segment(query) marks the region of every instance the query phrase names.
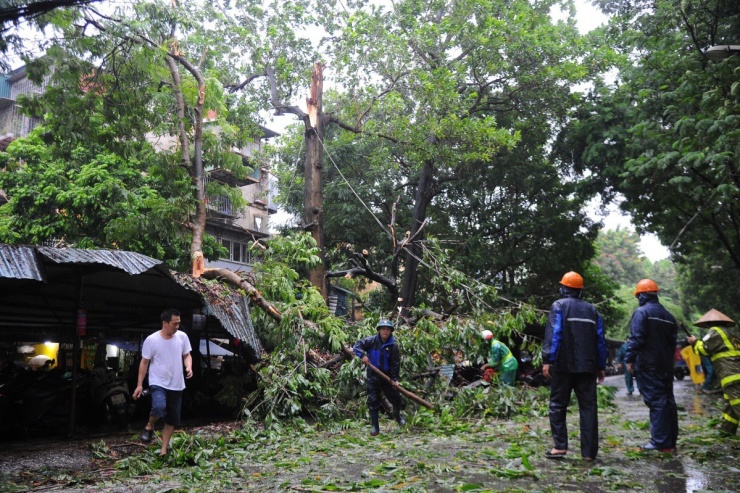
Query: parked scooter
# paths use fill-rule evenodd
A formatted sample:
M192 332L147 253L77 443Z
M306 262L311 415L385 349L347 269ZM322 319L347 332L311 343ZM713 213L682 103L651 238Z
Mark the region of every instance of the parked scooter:
M107 368L99 367L93 369L91 383L92 387L93 401L97 410L96 420L108 424L126 425L135 411L135 405L128 388L126 381L116 375L114 371Z
M0 373L0 439L9 438L16 438L37 434L54 434L68 429L72 407L72 394L73 384L71 372L64 373L59 369L37 371L15 366L6 366ZM96 368L92 372L80 369L78 373L75 400L75 421L76 425L91 424L114 424L120 426L126 424L134 413L135 407L125 381L115 375L114 371L104 368Z
M689 369L681 353L681 348L676 346L674 353L674 376L676 380L683 380L685 377L690 375Z

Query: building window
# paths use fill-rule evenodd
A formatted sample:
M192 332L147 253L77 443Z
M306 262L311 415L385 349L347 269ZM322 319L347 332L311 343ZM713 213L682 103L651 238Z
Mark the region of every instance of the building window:
M229 252L228 256L223 259L228 260L235 262L246 264L252 264L252 259L248 244L237 241L222 239L221 243Z
M262 230L262 218L260 217L255 217L254 220L254 224L255 230L261 232Z
M232 243L230 240L222 239L221 242L222 246L224 246L227 250L229 253L227 258L230 259L231 257L231 251Z

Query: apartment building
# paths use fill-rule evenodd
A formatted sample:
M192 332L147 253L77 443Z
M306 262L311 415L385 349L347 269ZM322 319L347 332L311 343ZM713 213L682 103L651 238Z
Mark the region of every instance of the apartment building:
M258 167L244 180L239 180L229 171L218 168L207 169L207 180L213 180L230 186L239 188L248 206L241 211L234 208L227 196L208 197L208 214L205 232L215 237L229 251L229 255L216 261L206 261L206 267L222 267L237 271L251 271L254 260L254 243L269 237L269 217L278 211L274 201L276 193L276 179L268 169ZM279 135L261 126L262 135L240 150L244 163L249 165L249 160L264 144L269 139Z
M31 130L40 124L40 119L28 117L19 113L18 109L17 100L20 95L43 94L52 74L47 75L41 85L36 84L28 79L24 66L4 75L0 75L0 151L4 151L9 143L16 138L23 137L29 134Z
M210 166L206 163L207 180L217 181L228 186L239 188L248 206L240 211L224 196L208 197L208 214L205 232L215 237L230 252L223 259L207 262L206 267L223 267L238 271L252 271L253 258L250 247L257 241L269 237L269 217L278 211L274 203L276 191L276 178L265 168L258 167L245 179L237 179L230 171ZM35 84L28 79L24 66L4 75L0 75L0 151L4 151L14 139L28 135L42 121L19 114L17 100L20 95L42 94L50 80L51 74L46 77L41 85ZM233 152L241 155L244 166L254 167L251 163L253 157L267 141L279 134L260 126L260 135ZM178 144L175 136L157 136L153 134L148 137L157 150L173 150ZM205 120L212 123L216 116L210 113ZM5 202L5 193L0 189L0 203Z

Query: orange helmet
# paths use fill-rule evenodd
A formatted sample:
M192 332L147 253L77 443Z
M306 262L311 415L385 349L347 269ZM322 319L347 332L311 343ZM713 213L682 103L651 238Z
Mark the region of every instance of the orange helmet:
M570 288L579 289L583 289L584 285L582 276L572 270L563 275L560 284Z
M637 284L634 293L635 296L640 293L647 292L658 292L659 288L656 282L650 279L641 279Z

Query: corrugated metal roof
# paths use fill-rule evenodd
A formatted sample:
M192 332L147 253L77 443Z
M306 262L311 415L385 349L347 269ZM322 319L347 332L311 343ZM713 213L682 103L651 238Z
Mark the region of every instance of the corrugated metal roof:
M88 250L68 248L37 247L25 245L14 245L0 244L0 277L14 279L30 279L40 281L44 280L39 261L36 255L37 253L58 264L70 263L93 264L104 264L120 269L131 275L140 274L163 262L134 252L111 250Z
M0 244L0 279L32 280L46 282L46 270L50 272L54 264L60 265L75 264L104 265L116 268L132 276L143 273L155 267L161 266L157 271L163 281L169 279L187 290L196 294L207 314L216 317L226 331L252 349L258 360L263 350L251 320L249 299L227 285L207 283L188 274L174 272L167 269L161 261L133 252L114 250L87 250L71 248L38 247L25 245L14 245ZM132 284L127 288L133 293L141 292L142 287L135 278L131 278ZM150 296L161 296L164 291L153 291ZM102 284L93 289L101 290ZM105 269L98 270L105 274ZM153 283L149 280L147 286Z
M147 256L133 252L117 250L106 250L100 249L88 250L69 248L38 247L38 252L45 257L57 263L79 263L102 264L108 265L122 270L132 275L143 273L162 262Z
M256 334L251 320L249 298L235 294L229 294L217 303L208 302L208 308L219 320L227 331L238 339L252 348L258 358L262 352L262 346Z
M14 245L0 244L0 278L25 279L40 281L44 280L35 252L35 247L24 245Z
M254 356L259 359L263 351L260 341L255 332L251 318L249 298L242 295L236 290L227 285L219 283L217 289L213 289L213 284L208 284L199 278L195 278L188 274L178 273L173 273L174 277L180 285L198 292L203 298L207 310L206 314L215 316L227 332L247 345L254 351Z

